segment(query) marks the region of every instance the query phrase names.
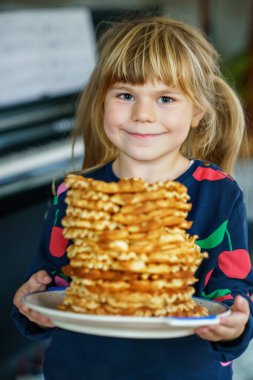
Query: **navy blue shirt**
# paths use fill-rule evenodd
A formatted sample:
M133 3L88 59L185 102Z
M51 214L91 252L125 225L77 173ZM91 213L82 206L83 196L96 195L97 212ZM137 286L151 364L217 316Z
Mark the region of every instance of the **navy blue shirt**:
M235 181L213 164L196 160L186 172L176 180L187 186L192 208L187 218L194 222L188 233L198 235L198 245L209 254L209 259L204 259L195 275L199 280L195 286L195 295L231 305L235 296L239 293L250 301L251 315L243 335L234 341L226 342L210 342L202 339L195 335L180 338L166 339L130 339L103 337L72 332L58 328L43 329L31 322L14 307L12 317L21 333L28 338L39 341L50 338L50 343L45 353L44 364L44 372L45 380L158 380L207 380L232 380L232 361L243 353L253 335L253 309L250 297L253 292L253 275L247 248L247 222L242 192ZM68 241L63 237L61 221L65 214L66 206L64 201L66 194L64 184L59 186L57 196L47 214L36 256L31 269L27 274L26 280L37 270L45 269L52 277L55 285L62 285L66 281L60 269L67 264L66 248ZM109 182L118 181L112 170L112 162L86 175L95 179Z

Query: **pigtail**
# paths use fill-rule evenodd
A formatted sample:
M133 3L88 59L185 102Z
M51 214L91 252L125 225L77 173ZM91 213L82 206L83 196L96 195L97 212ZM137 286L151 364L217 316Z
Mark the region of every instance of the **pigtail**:
M216 118L216 122L215 135L213 141L211 144L211 149L206 158L210 161L215 163L221 167L225 172L232 173L234 166L239 154L242 145L245 138L245 119L242 106L238 97L232 88L219 76L215 76L213 82L215 93L215 98L214 110Z
M232 174L238 156L241 149L246 147L246 136L244 112L240 100L232 88L218 75L214 75L209 86L209 92L208 107L206 107L206 114L200 122L198 128L192 128L188 137L183 147L182 152L188 157L202 160L206 160L214 163L220 167L226 172Z
M221 167L225 171L229 173L233 171L234 166L237 159L242 145L245 138L245 121L244 112L240 100L232 88L220 77L216 76L214 79L215 99L215 109L217 123L216 132L212 146L212 150L208 156L208 160L212 161Z

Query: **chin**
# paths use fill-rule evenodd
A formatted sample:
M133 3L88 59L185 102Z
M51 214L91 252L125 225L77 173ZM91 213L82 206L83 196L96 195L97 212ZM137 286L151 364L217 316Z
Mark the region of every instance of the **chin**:
M147 162L154 161L160 158L160 154L158 157L158 155L154 156L156 155L140 154L127 154L127 157L128 155L131 159L141 162Z

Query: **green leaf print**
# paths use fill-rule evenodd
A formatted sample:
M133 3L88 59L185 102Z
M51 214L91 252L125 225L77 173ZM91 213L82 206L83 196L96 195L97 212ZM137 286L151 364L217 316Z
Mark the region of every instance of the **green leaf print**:
M69 277L64 274L60 271L53 270L50 274L52 277L58 276L62 278L67 281L69 281Z
M232 293L231 292L229 289L219 289L221 290L217 290L209 294L206 294L204 291L201 293L202 297L209 299L215 299Z
M227 220L221 224L217 229L206 238L202 240L197 240L196 242L201 248L206 249L210 249L215 247L219 245L223 240L226 230L228 222L228 220Z
M57 223L57 221L59 211L59 209L57 209L55 213L54 224L55 227Z

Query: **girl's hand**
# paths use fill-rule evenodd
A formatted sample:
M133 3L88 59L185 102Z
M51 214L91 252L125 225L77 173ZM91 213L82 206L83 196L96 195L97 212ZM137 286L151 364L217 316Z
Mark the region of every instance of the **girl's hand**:
M220 319L219 325L207 326L200 327L195 329L195 333L202 338L211 341L226 341L233 340L241 336L244 331L247 322L249 318L250 312L249 305L247 300L241 296L237 296L233 305L231 308L232 313L228 316Z
M13 300L14 304L24 316L25 316L31 321L43 327L54 327L50 319L46 317L24 305L22 301L24 296L28 294L28 293L32 293L45 290L47 285L51 282L51 278L45 270L41 270L31 276L30 279L19 288L16 293Z

